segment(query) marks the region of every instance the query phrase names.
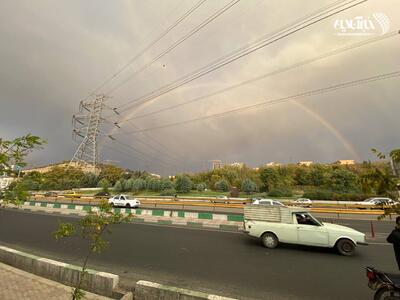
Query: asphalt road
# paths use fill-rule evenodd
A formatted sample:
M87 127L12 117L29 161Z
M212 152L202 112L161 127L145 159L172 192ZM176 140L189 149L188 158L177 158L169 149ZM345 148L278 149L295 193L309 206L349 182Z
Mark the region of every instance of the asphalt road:
M379 241L366 247L359 247L355 257L342 257L327 249L284 245L274 250L263 248L258 241L239 233L233 233L161 226L136 224L122 224L114 227L110 238L111 246L106 252L95 256L90 261L91 267L121 275L123 286L133 286L136 280L143 279L244 299L371 299L373 294L368 288L364 267L370 264L386 271L396 272L396 267L392 247ZM86 244L78 238L56 242L51 235L59 222L76 222L78 218L2 209L0 213L0 243L24 251L78 265L86 250ZM380 234L385 235L390 231L392 224L386 222L379 225ZM351 221L353 228L367 229L369 222Z

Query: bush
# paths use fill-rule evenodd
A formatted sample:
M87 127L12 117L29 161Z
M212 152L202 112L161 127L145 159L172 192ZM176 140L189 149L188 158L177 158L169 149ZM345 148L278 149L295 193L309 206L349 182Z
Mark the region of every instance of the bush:
M166 178L165 178L161 180L161 184L162 186L161 190L166 190L173 189L174 187L173 182L170 180Z
M256 183L251 180L247 178L243 180L241 184L241 191L247 194L250 194L256 191L257 191L257 187Z
M121 182L121 181L118 180L115 184L114 187L114 191L118 193L122 192L123 190L123 186Z
M188 193L191 189L193 184L189 177L186 175L178 175L176 178L175 184L175 188L177 192L182 193Z
M368 198L373 197L375 196L373 195L366 194L352 193L337 193L330 191L322 190L318 190L313 192L304 193L303 197L308 198L312 200L322 200L343 201L362 201Z
M199 183L198 185L197 183L196 189L197 191L202 192L206 189L206 184L204 183Z
M289 197L293 196L293 194L292 190L288 188L283 188L283 187L281 188L276 188L271 190L267 195L271 197Z
M176 190L172 188L173 189L168 189L164 190L159 194L162 196L175 196L176 194Z
M223 192L227 192L229 189L229 183L224 179L217 181L214 186L217 191Z
M137 192L138 192L142 191L146 189L146 184L145 180L141 179L138 179L134 180L134 181L132 185L132 191Z

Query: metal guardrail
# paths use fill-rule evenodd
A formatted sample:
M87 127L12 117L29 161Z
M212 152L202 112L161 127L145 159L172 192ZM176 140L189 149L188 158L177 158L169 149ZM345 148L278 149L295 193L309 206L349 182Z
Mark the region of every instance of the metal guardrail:
M173 198L143 197L139 199L143 204L154 205L155 208L167 205L179 207L179 206L183 209L193 207L220 208L232 208L240 209L244 207L243 200L231 199L221 199L231 203L225 203L215 202L213 198L198 200L200 199L180 198ZM367 207L358 205L354 205L322 203L314 203L312 207L308 208L311 212L326 213L370 215L378 215L383 214L384 210L383 209L376 209L376 207ZM91 197L70 198L62 196L53 197L35 196L33 200L41 201L46 200L50 202L64 202L79 204L85 204L94 205L98 204L105 199Z

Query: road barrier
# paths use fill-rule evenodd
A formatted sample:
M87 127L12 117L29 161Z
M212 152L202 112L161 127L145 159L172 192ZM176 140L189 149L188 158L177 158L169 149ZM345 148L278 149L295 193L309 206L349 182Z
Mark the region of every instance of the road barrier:
M146 300L162 299L167 300L178 300L176 299L193 300L209 299L220 300L235 300L234 298L230 298L219 296L197 291L185 289L167 285L146 281L141 280L136 283L135 291L134 295L135 299Z
M0 246L0 261L9 265L48 279L70 286L76 286L79 280L80 276L81 267L64 263L49 259L40 257L12 249L4 246ZM119 276L114 274L96 271L97 270L87 269L87 274L85 278L86 282L85 290L105 296L112 296L114 290L117 286L119 281Z
M214 211L219 208L238 209L242 209L244 205L243 203L213 203L209 201L190 200L190 201L179 198L175 200L155 198L141 198L140 200L143 205L151 205L151 208L165 208L165 206L171 206L177 209L194 209L205 208L205 210ZM384 213L384 209L376 209L376 206L365 210L365 206L340 204L320 203L315 203L312 207L306 208L313 212L324 213L346 214L369 215L380 215ZM102 200L100 199L88 198L66 198L60 197L54 198L34 197L34 201L40 201L44 199L48 202L61 203L81 204L98 205Z

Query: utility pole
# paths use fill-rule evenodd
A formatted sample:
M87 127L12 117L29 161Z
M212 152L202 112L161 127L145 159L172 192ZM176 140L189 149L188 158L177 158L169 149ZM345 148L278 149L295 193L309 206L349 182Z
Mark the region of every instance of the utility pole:
M74 127L73 132L74 138L79 137L83 138L68 166L69 167L80 167L86 171L98 174L97 164L98 162L98 155L97 138L99 134L100 127L100 123L102 119L101 115L105 99L105 95L96 95L94 100L81 101L78 115L74 115L72 121Z

